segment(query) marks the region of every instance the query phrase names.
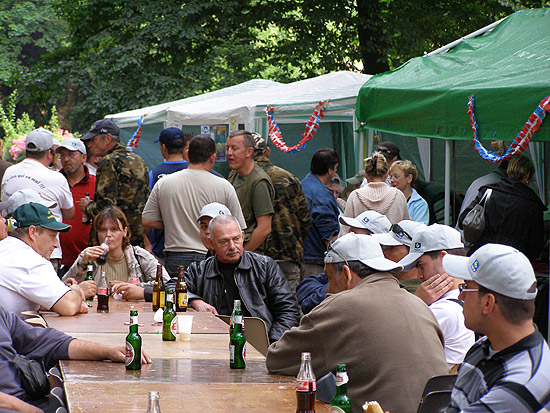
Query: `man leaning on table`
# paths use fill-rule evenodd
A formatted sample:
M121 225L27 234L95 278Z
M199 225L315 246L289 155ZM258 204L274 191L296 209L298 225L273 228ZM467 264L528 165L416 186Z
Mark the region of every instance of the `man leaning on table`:
M362 411L361 406L365 401L376 400L387 410L402 413L415 413L420 400L425 383L432 376L445 374L449 371L445 360L442 333L433 314L421 300L400 287L397 278L389 272L398 272L403 268L398 264L385 258L379 244L372 236L350 233L330 244L325 259L325 271L335 294L329 296L302 319L299 327L289 330L275 343L269 347L266 360L267 369L273 374L296 375L300 367L300 356L302 352L311 352L312 366L317 378L336 370L337 364L344 363L349 377L348 392L353 404L354 411Z
M14 314L10 313L0 306L0 364L0 411L4 408L19 412L31 412L52 411L51 399L44 398L31 400L22 386L18 370L5 353L13 355L18 354L44 363L45 369L50 369L60 360L110 360L116 362L125 362L126 345L114 346L104 345L75 339L63 333L52 328L46 328L32 327ZM142 350L142 363L152 363L146 352ZM37 405L42 411L32 407Z
M296 300L282 271L274 260L266 256L244 250L243 246L244 234L236 218L228 215L218 215L209 224L210 231L209 240L216 255L203 261L193 263L185 270L185 280L187 284L190 306L197 310L229 315L232 311L234 299L240 299L243 304L243 315L262 318L266 325L270 342L277 341L285 331L298 324L300 316Z

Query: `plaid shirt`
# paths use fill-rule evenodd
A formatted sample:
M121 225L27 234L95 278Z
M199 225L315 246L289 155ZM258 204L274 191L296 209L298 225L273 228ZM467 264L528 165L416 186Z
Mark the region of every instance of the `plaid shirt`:
M464 362L461 366L452 393L450 406L446 409L446 413L461 412L508 412L512 413L525 412L538 412L541 408L550 408L550 351L541 334L537 331L502 351L494 353L490 349L490 343L485 336L477 341L467 354Z

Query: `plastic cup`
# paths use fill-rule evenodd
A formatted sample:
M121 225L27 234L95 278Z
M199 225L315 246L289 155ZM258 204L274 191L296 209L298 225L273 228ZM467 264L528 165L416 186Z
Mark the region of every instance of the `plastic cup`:
M193 320L193 316L189 315L178 315L177 317L178 329L179 339L183 341L190 341L191 337L192 326Z

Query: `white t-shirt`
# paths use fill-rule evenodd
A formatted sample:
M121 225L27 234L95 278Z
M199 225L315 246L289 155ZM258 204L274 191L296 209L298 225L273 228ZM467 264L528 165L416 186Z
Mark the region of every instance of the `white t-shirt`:
M144 219L163 222L165 237L165 251L174 252L195 252L206 253L206 249L200 239L199 226L197 218L203 206L213 202L217 202L225 205L237 219L242 229L247 228L234 187L226 180L216 176L209 172L195 169L186 169L166 176L156 183L147 202L142 215Z
M14 237L9 236L0 242L0 255L1 259L0 270L0 302L3 308L9 312L18 313L25 311L36 311L41 307L49 309L70 290L58 277L51 263L32 249L28 244Z
M45 200L57 205L50 209L58 222L62 222L63 220L61 209L69 209L73 207L73 198L66 178L60 173L49 169L39 162L35 160L27 158L21 162L7 168L2 180L1 195L1 201L7 201L12 194L18 190L23 189L33 189ZM59 247L52 252L51 258L61 258L61 248Z
M444 295L438 300L430 305L429 308L434 314L439 324L443 334L445 342L445 352L446 360L450 367L456 364L462 363L467 352L474 343L475 339L474 332L465 327L464 322L463 307L458 303L449 299L458 299L459 293L459 289L453 289Z

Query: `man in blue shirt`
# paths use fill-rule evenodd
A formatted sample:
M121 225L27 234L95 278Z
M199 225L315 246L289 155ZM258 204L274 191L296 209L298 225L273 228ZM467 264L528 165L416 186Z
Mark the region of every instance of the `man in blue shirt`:
M309 234L303 245L304 252L301 273L301 280L310 275L323 273L324 268L324 254L329 241L336 239L339 231L339 210L333 193L325 186L336 174L339 161L338 154L331 148L322 148L315 152L311 161L310 171L301 182L303 191L308 202L312 219L312 223Z

